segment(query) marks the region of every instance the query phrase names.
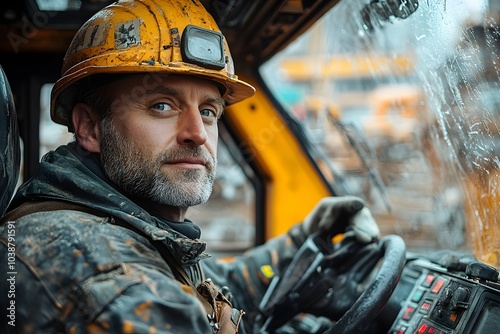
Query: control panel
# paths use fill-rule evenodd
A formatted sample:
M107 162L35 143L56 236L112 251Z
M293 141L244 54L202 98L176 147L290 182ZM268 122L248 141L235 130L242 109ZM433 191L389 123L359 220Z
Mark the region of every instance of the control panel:
M444 268L425 261L415 261L407 264L401 280L411 283L407 291L399 296L403 295L404 299L396 301L401 307L389 333L394 334L456 334L460 333L489 334L500 332L500 284L475 277L471 278L464 273L450 272Z

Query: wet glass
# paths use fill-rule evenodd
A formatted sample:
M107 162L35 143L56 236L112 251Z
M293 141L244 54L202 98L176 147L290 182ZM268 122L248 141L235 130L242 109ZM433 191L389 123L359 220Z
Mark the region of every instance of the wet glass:
M499 85L500 69L500 1L460 0L435 1L425 0L387 0L371 1L351 0L342 1L300 38L264 65L261 72L267 84L285 108L302 126L319 151L313 155L327 178L338 190L363 197L376 217L383 234L398 234L404 237L410 251L426 252L442 248L471 251L481 260L500 267L500 209L500 89Z

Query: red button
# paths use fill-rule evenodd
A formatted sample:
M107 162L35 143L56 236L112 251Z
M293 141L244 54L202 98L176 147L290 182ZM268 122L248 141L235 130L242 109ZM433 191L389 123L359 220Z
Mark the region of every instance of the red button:
M407 307L403 316L403 320L409 320L413 314L413 313L415 309L411 307Z
M443 286L445 282L443 279L439 279L434 286L431 291L431 292L436 294L440 291Z
M404 334L406 332L407 328L406 326L403 326L399 328L396 332L396 334Z
M416 333L421 334L427 333L426 332L429 326L426 324L422 324L418 329Z
M430 287L432 283L434 280L435 276L431 274L428 274L425 280L422 284L424 287Z
M420 309L423 313L427 313L429 310L431 306L431 303L427 302L423 302L420 308Z

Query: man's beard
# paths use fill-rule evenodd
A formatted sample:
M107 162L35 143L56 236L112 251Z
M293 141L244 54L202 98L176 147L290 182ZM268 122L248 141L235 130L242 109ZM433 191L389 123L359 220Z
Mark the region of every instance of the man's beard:
M179 207L189 207L206 202L212 192L216 169L216 159L202 146L179 146L178 148L163 152L159 157L153 157L149 156L136 147L134 142L129 142L115 130L110 118L106 118L101 123L101 160L104 171L111 180L127 193L133 197L149 200L158 204ZM172 160L187 157L201 158L206 162L205 169L169 169L162 173L162 166Z

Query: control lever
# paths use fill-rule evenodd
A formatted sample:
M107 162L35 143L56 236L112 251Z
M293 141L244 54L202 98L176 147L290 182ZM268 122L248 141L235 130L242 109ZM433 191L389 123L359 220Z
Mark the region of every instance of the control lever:
M468 277L474 279L484 280L496 283L500 283L500 274L498 270L494 267L488 265L477 261L478 262L473 262L468 264L465 271Z

